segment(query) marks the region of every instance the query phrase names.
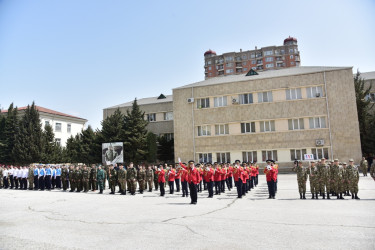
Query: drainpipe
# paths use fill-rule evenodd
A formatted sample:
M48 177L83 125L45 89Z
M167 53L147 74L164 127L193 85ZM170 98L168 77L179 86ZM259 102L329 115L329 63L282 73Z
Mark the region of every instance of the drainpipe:
M328 101L327 85L326 80L326 73L324 70L323 74L324 82L326 97L326 103L328 123L329 132L330 142L330 147L331 159L334 159L333 150L332 134L331 132L330 115Z
M194 105L195 101L192 105L192 126L193 130L192 128L193 134L192 132L193 138L193 155L194 153L193 157L194 161L196 160L196 156L195 143L195 128L194 111ZM194 98L194 91L192 86L191 91L192 89L191 98Z

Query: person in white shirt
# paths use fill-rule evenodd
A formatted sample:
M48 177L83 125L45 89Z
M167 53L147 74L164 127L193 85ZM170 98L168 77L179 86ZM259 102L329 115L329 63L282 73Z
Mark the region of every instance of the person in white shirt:
M22 178L23 186L23 190L27 190L27 180L29 169L25 166L24 165L22 172Z
M10 183L10 189L13 189L14 187L14 181L13 176L14 170L12 165L11 165L9 170L8 171L8 176Z
M3 180L3 184L5 189L7 189L9 187L8 176L9 173L7 172L9 171L7 167L5 167L3 171L3 177L2 175Z
M21 189L22 191L23 187L22 177L23 173L23 167L21 166L19 166L19 169L17 174L17 178L19 185L19 189Z
M18 189L18 171L19 171L17 166L15 166L13 172L13 180L15 189Z

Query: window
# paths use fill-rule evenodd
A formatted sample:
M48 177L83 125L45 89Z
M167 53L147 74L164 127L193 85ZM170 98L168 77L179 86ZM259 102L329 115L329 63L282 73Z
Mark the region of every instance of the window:
M290 55L290 59L293 59L295 57L292 55Z
M247 71L247 70L246 66L244 69L243 67L243 71Z
M275 121L273 120L269 121L261 121L260 124L260 132L268 132L275 131Z
M209 125L205 125L203 126L198 126L198 136L210 136L211 134L211 126Z
M286 89L286 99L289 100L302 99L301 89L299 88L294 88L292 89Z
M266 68L270 68L274 67L274 64L272 63L268 64L266 64Z
M259 103L266 102L271 102L273 101L272 92L273 91L270 91L266 92L259 92L258 95L258 101Z
M369 93L369 94L365 96L365 100L368 101L369 100L371 102L375 102L375 93Z
M211 164L212 160L212 153L200 153L198 154L199 162L202 163L206 163L210 162Z
M45 121L45 126L49 126L50 125L49 121Z
M173 112L165 112L164 115L164 120L173 120Z
M226 67L233 67L233 63L226 63Z
M296 63L292 61L290 64L293 65Z
M241 123L241 133L255 133L255 122L251 122L249 123Z
M252 93L248 93L246 94L240 94L239 97L239 103L242 104L249 104L253 103L253 95Z
M71 133L71 124L67 124L67 132L70 133Z
M273 59L275 58L271 57L266 57L265 60L267 62L273 62Z
M59 138L55 138L55 142L57 146L58 145L61 146L61 139Z
M291 161L300 160L304 160L304 154L306 154L306 149L291 149L290 152L291 157Z
M208 70L212 70L212 67L210 66L209 65Z
M221 96L223 97L215 97L214 100L214 107L222 107L227 106L227 97L225 96Z
M255 58L255 53L251 53L250 58Z
M233 61L233 57L231 56L226 56L225 59L226 62L230 62Z
M173 140L171 139L174 139L174 134L172 133L167 133L159 135L162 137L164 137L168 140L167 141Z
M270 159L273 160L278 161L277 152L277 150L273 150L269 151L262 151L262 161L265 162L265 161Z
M210 65L212 65L210 64L212 63L210 59L208 62L207 60L207 64Z
M256 60L253 60L252 59L251 64L256 64Z
M293 47L292 49L291 47L289 50L289 53L293 53L294 51ZM293 58L291 55L291 60Z
M228 152L224 153L218 153L216 154L217 160L216 158L217 162L222 163L231 162L230 157L230 153Z
M245 62L242 62L243 67L244 66L248 65L247 64L246 60Z
M310 117L309 120L309 125L310 129L321 128L326 128L326 122L325 117Z
M233 69L228 69L227 68L226 73L233 73L234 72Z
M242 60L246 60L247 59L247 55L245 54L243 55L242 56Z
M210 107L209 98L205 98L201 99L197 99L197 108L208 108Z
M314 159L317 160L318 160L324 157L325 159L329 159L329 157L328 148L312 148L312 150L311 151L314 156Z
M322 87L323 86L313 86L315 87L310 87L306 88L307 98L312 98L321 97L323 96Z
M289 130L300 130L304 129L304 119L302 118L298 118L300 119L288 119L288 124Z
M249 152L242 152L243 162L252 162L257 161L257 151L253 151Z
M215 125L215 135L222 135L229 134L229 125L227 124L221 124L219 125Z
M264 54L265 56L269 55L273 55L273 51L271 50L267 51L265 51Z
M147 114L147 121L151 122L155 122L156 120L156 114L154 113L150 113L152 114Z
M61 132L62 124L60 123L56 123L55 126L55 131L57 132Z

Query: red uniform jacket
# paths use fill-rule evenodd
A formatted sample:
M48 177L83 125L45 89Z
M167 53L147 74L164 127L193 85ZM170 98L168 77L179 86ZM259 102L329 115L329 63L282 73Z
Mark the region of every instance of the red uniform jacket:
M276 181L276 172L274 168L272 166L271 170L268 170L267 167L265 167L264 172L266 175L266 180L269 181L273 180Z
M241 169L239 168L234 168L233 171L233 176L235 181L239 181L240 178L241 180Z
M227 175L228 173L228 177L233 177L233 168L234 167L230 166L228 168L228 172Z
M217 181L221 181L222 179L221 180L222 174L222 170L221 170L217 168L218 169L215 169L214 175L214 179L215 183Z
M214 170L210 168L207 172L205 169L204 174L204 179L207 183L208 182L214 181Z
M175 179L180 179L181 177L182 172L181 169L179 169L176 174Z
M174 169L173 169L169 171L168 174L168 181L175 181L175 179L176 173Z
M251 177L255 177L257 175L257 171L256 167L252 166L251 169Z
M181 181L184 182L184 181L188 181L188 174L187 170L183 169L181 171Z
M245 183L246 183L247 179L249 179L249 174L248 169L245 169L242 173L242 182Z
M226 180L227 176L227 169L226 168L222 168L221 173L221 180Z
M165 170L163 169L164 170L157 171L158 177L158 182L161 183L159 182L165 183Z
M194 169L189 168L184 165L185 164L180 163L180 166L187 170L188 179L188 183L194 183L195 185L199 183L199 182L200 175L198 171L194 166Z

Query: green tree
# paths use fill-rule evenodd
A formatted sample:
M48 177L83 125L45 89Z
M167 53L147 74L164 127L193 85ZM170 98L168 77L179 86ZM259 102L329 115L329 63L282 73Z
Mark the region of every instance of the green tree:
M58 161L58 159L56 159L56 152L57 146L55 140L54 134L52 126L48 125L46 125L42 134L43 150L41 160L42 158L42 162L46 163L50 163Z
M372 133L373 135L373 131L371 131L371 127L374 128L372 115L369 112L373 105L367 97L369 95L371 87L365 88L365 81L360 77L360 73L358 70L354 78L354 83L357 109L359 125L360 133L361 144L362 154L366 154L374 152L375 148L374 137L370 137Z
M125 137L125 117L118 108L113 114L109 116L101 122L102 126L102 130L101 131L97 130L97 135L100 142L100 143L113 142L123 142Z
M160 161L169 162L173 162L174 160L174 141L173 139L169 140L165 135L163 136L158 137L158 144L159 142L158 149L158 158Z
M138 163L145 159L145 157L147 154L147 131L146 127L148 123L144 118L144 112L141 111L137 103L137 100L135 99L132 105L131 111L128 110L125 116L125 132L124 149L124 153L125 161L131 161L135 163Z
M1 141L0 150L0 162L7 164L10 164L15 163L16 158L14 158L13 151L14 146L16 141L16 135L18 134L19 126L18 112L17 107L15 109L13 104L13 103L9 106L7 114L5 118L5 122L4 126L3 131L0 135L0 143Z
M97 163L101 162L101 144L97 142L97 137L91 126L88 126L88 128L84 130L82 130L81 137L81 147L82 151L81 154L82 162L89 164Z
M150 132L148 132L147 135L147 140L146 138L147 144L147 153L146 158L147 162L152 163L156 162L157 156L157 137L154 133Z

